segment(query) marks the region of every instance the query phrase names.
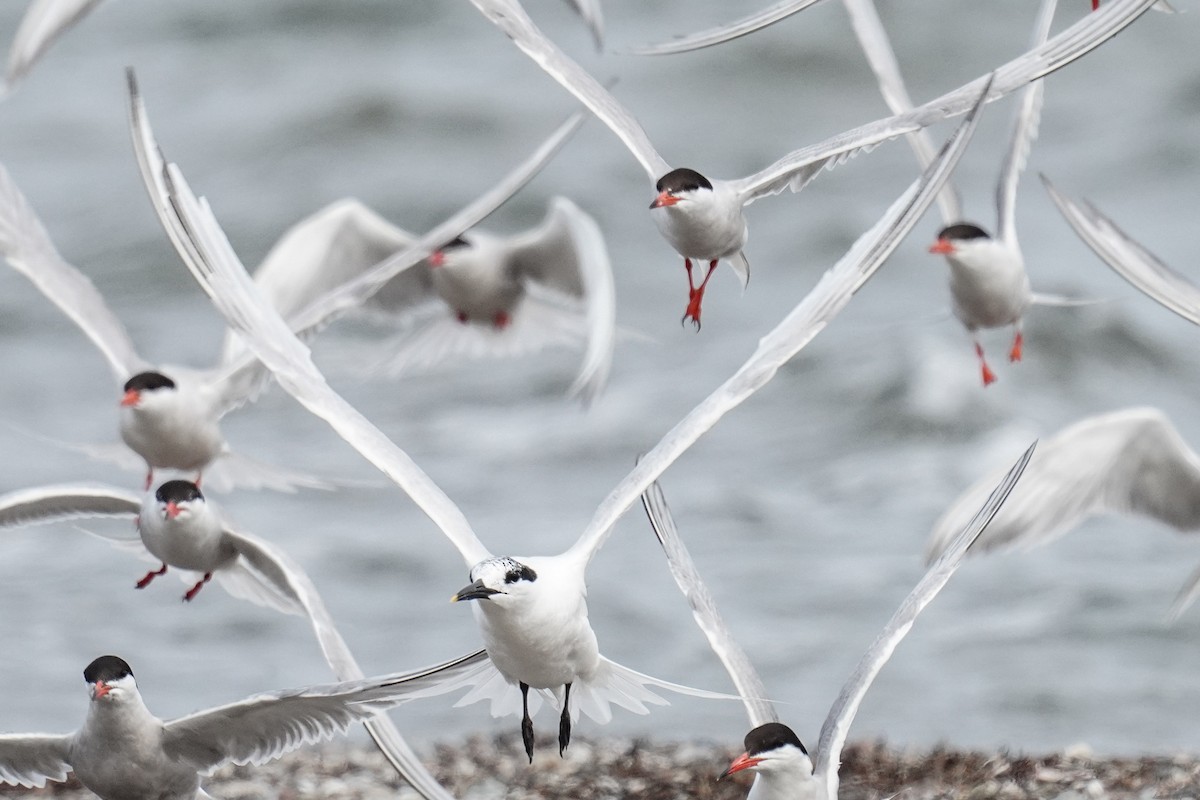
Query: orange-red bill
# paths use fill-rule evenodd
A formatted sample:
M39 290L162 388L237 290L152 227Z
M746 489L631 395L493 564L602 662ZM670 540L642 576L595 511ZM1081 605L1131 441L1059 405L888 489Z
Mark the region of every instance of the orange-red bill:
M136 406L140 399L140 392L136 389L130 389L125 392L120 403L121 406Z
M651 209L670 206L679 203L679 198L666 191L662 191L650 205Z
M733 761L729 767L719 778L723 778L735 773L755 766L763 760L761 758L751 757L748 753L744 753Z
M953 244L950 240L943 238L939 238L934 244L929 247L929 252L931 253L944 255L953 253L955 248Z

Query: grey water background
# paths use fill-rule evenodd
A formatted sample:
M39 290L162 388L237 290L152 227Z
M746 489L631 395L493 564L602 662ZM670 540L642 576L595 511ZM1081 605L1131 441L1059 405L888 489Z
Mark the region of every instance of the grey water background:
M862 652L922 572L922 543L939 512L981 473L1014 459L1030 441L1091 414L1142 403L1164 408L1191 443L1199 444L1197 331L1122 283L1073 237L1035 178L1044 170L1072 197L1087 196L1177 269L1192 271L1200 166L1200 75L1194 14L1149 14L1101 49L1049 79L1041 131L1018 201L1019 232L1036 288L1111 301L1082 309L1035 309L1028 317L1025 362L1007 365L1008 331L984 335L1000 381L983 391L967 336L949 315L943 262L924 251L941 224L934 211L839 318L766 388L718 424L662 480L681 528L726 617L801 739L814 742L829 705ZM136 66L159 141L212 205L246 264L256 264L289 223L339 197L355 195L407 230L427 229L489 184L573 110L574 102L465 2L124 0L104 5L63 39L0 109L0 156L68 259L93 279L149 359L207 365L216 355L222 324L169 248L141 188L128 141L123 67ZM315 342L316 359L336 387L412 455L451 496L495 553L553 553L567 547L638 455L727 377L916 174L910 150L896 141L821 177L802 193L766 199L750 208L752 283L743 295L725 267L712 281L700 334L678 324L687 297L680 260L658 235L645 209L653 195L635 160L593 119L539 178L485 224L502 233L534 224L552 195L567 194L598 219L608 238L623 328L608 392L586 413L560 397L578 362L570 351L492 363L459 363L394 382L363 379L371 327L343 320ZM1200 608L1170 627L1162 621L1176 589L1200 560L1196 543L1149 521L1104 518L1043 549L969 562L925 613L873 685L850 734L908 746L951 745L1037 751L1083 743L1108 753L1197 750L1200 687L1195 675ZM186 607L173 577L133 592L145 565L66 524L4 532L0 560L0 730L66 731L80 723L86 702L80 672L89 659L111 651L131 662L150 708L166 718L274 688L330 679L305 622L236 601L212 586ZM244 528L279 544L307 568L368 673L414 668L473 650L480 643L469 608L447 602L468 571L435 526L325 426L276 389L225 419L227 440L249 456L378 486L296 494L238 492L214 498ZM529 11L560 44L616 89L670 161L730 177L750 173L787 151L886 113L839 3L826 3L750 38L702 53L657 59L596 53L584 29L561 1L529 0ZM104 362L76 328L7 266L0 270L0 412L11 425L67 441L115 441L117 392ZM636 669L705 688L730 687L675 588L639 507L632 509L589 569L589 609L605 654ZM984 73L1024 49L1036 3L884 2L881 7L913 96L922 101ZM739 742L747 726L740 704L677 698L645 718L620 711L606 728L583 719L576 733ZM0 426L0 490L92 478L140 488L141 474L121 472ZM609 48L616 50L724 21L735 13L720 1L606 2ZM992 193L1013 104L993 103L956 177L971 215L993 227ZM440 698L410 703L392 715L417 744L475 732L516 731L518 722ZM13 32L25 3L0 5L0 31ZM1087 2L1063 0L1056 31L1087 11Z

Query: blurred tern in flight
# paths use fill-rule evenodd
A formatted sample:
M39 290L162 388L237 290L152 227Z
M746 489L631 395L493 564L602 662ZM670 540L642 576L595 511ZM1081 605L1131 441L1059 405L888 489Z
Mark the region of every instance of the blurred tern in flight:
M650 206L655 223L664 237L683 258L689 281L689 299L683 319L699 327L702 301L707 283L720 260L729 262L745 287L749 277L749 264L742 250L748 238L744 207L759 198L786 190L799 191L824 168L831 168L887 140L969 110L984 83L992 79L991 101L1059 68L1087 52L1132 21L1154 0L1117 0L1111 7L1089 16L1047 44L1026 53L997 70L908 113L870 123L793 152L753 175L734 180L714 179L692 168L674 168L659 154L639 122L599 82L564 53L534 25L517 0L471 0L481 12L537 64L611 128L638 161L654 183L657 194ZM705 262L708 269L698 285L693 270L693 260Z
M952 187L945 188L939 199L945 224L930 252L944 255L948 264L953 312L970 334L980 367L984 387L997 380L985 357L977 330L1012 325L1015 332L1009 354L1010 361L1020 361L1023 350L1022 317L1032 304L1071 305L1080 301L1032 292L1016 234L1015 213L1017 185L1037 133L1044 87L1040 79L1022 91L996 190L997 221L995 237L963 215L960 201ZM912 108L894 53L872 0L843 0L854 29L891 112L902 115ZM1036 49L1047 41L1056 5L1055 0L1044 0L1036 20L1030 47ZM924 129L907 135L922 167L932 158L933 147Z
M458 549L468 567L471 583L454 595L453 600L478 600L474 607L489 659L487 668L476 671L470 681L474 688L460 703L491 699L493 715L521 712L524 747L531 761L534 743L532 718L543 696L560 708L558 743L560 754L569 745L572 720L581 711L601 724L611 719L611 703L644 714L648 703L666 703L650 687L701 697L727 699L726 695L694 689L644 675L603 657L587 617L585 570L603 539L583 540L561 555L552 557L495 556L482 544L457 506L396 445L328 386L304 347L280 317L260 296L204 201L196 200L176 166L164 164L143 109L134 114L135 140L155 207L162 211L161 220L185 262L203 288L288 391L407 492ZM454 674L445 684L424 694L438 694L464 687L466 679ZM513 685L520 688L520 704L514 702Z
M984 86L973 109L946 144L939 159L899 199L787 319L760 343L759 351L729 382L684 420L600 506L591 524L568 550L556 557L496 557L481 543L458 508L407 455L329 387L287 325L256 292L205 201L196 199L175 164L165 164L143 112L133 116L143 175L165 228L190 270L218 308L274 374L282 387L329 425L407 492L459 551L470 570L471 583L454 595L454 600L476 600L475 612L495 673L480 676L481 682L464 700L492 699L493 714L516 711L508 686L521 688L522 734L527 753L532 757L533 733L530 687L541 691L560 707L559 752L569 743L572 715L581 710L600 723L611 718L610 702L644 714L646 702L663 702L648 686L706 697L719 696L641 675L602 657L587 617L585 570L618 518L661 471L726 412L767 382L780 365L816 335L890 254L918 220L952 170L968 142L987 91Z
M1100 414L1076 422L1039 446L1021 483L978 544L976 553L1009 548L1030 548L1049 542L1073 529L1090 516L1114 513L1150 517L1181 531L1200 530L1200 457L1188 446L1166 416L1159 409L1142 407ZM961 494L935 524L925 551L929 560L939 555L995 477L989 474ZM1177 595L1170 616L1177 617L1193 601L1200 586L1200 571L1192 575Z
M149 553L163 565L137 583L139 589L171 567L196 572L203 576L183 598L188 601L213 576L231 595L287 613L306 615L326 660L338 681L359 680L365 676L335 625L315 586L302 568L271 543L234 529L190 481L172 480L140 499L135 493L102 485L56 485L16 491L0 496L0 527L75 519L136 516L141 541L96 534L117 546ZM450 800L450 795L435 781L386 715L365 722L369 733L402 777L428 800ZM459 661L465 666L482 657L482 651Z
M104 800L188 800L211 797L200 787L200 778L225 763L261 765L303 745L344 734L352 723L370 720L385 709L409 699L407 693L430 682L430 675L449 666L355 681L258 694L241 701L165 721L154 716L144 704L129 664L117 656L107 655L95 659L83 670L91 698L83 726L72 734L0 734L0 783L40 788L48 781L65 781L70 771L83 785Z
M397 275L364 303L363 309L401 324L401 333L384 341L382 368L393 376L410 369L439 365L452 356L495 357L532 352L551 345L586 346L584 360L569 392L589 402L601 392L609 375L615 330L615 296L611 267L603 236L594 219L565 197L555 197L540 226L505 238L476 228L459 235L412 268ZM372 266L413 245L417 238L395 226L355 199L336 201L295 225L277 242L253 276L256 284L271 298L285 320L299 306L360 275Z
M1200 287L1164 263L1139 243L1133 239L1094 206L1086 201L1076 204L1060 192L1046 176L1041 175L1043 183L1057 207L1079 237L1098 256L1119 275L1152 299L1193 324L1200 325Z
M1002 505L1034 453L1035 443L1023 454L957 535L945 553L933 564L902 603L859 662L831 708L821 728L815 759L811 756L792 729L781 723L773 705L765 699L764 685L746 654L734 639L682 541L658 483L652 484L642 496L643 506L668 560L674 579L691 606L697 624L724 665L743 700L753 728L745 737L746 751L731 763L721 777L748 769L757 774L749 795L752 800L791 800L798 797L834 800L838 797L840 756L851 724L870 685L911 628L920 612L934 599L960 565L966 553Z

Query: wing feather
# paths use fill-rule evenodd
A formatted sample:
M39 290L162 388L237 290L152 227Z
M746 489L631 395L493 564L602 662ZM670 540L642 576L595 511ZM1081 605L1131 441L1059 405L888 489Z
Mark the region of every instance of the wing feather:
M65 781L71 769L68 759L70 736L43 734L0 734L0 783L14 784L26 787L43 787L47 781Z

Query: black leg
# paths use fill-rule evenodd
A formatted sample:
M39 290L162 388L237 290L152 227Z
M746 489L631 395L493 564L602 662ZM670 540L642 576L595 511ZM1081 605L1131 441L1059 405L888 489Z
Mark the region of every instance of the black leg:
M571 683L566 683L564 689L564 696L559 728L559 736L558 740L561 758L570 741L571 727L571 721L569 707L569 696L571 687Z
M521 727L523 741L526 752L531 764L533 759L534 737L533 724L528 709L528 698L529 686L522 681L519 684L522 694L523 702L523 717Z

